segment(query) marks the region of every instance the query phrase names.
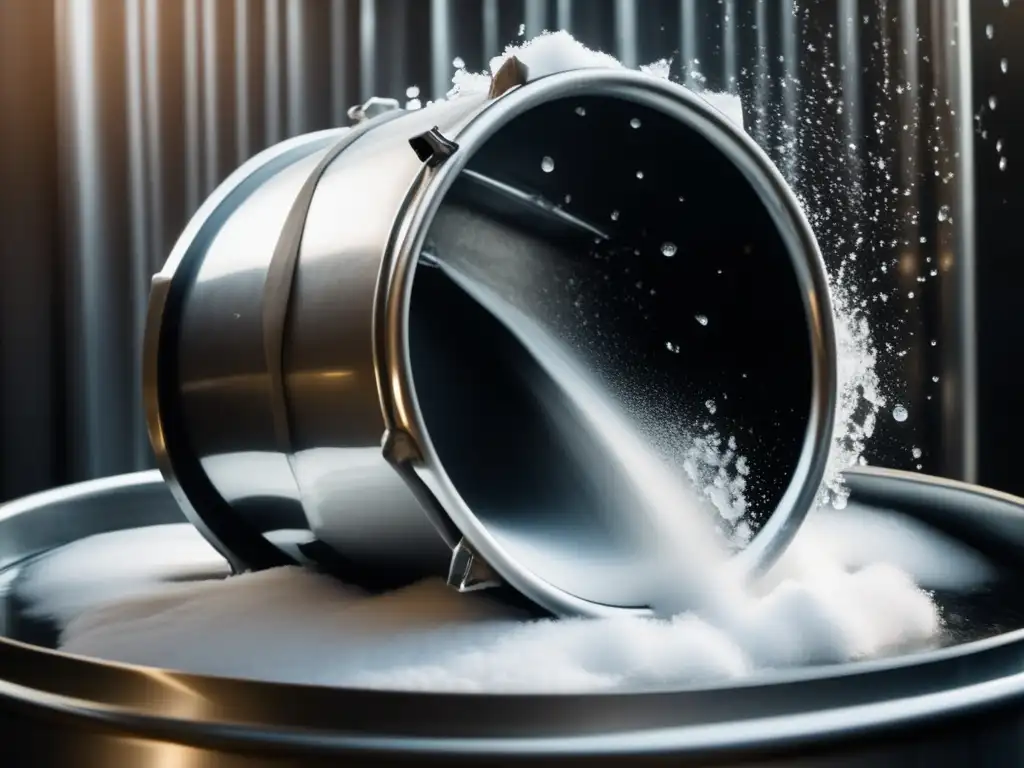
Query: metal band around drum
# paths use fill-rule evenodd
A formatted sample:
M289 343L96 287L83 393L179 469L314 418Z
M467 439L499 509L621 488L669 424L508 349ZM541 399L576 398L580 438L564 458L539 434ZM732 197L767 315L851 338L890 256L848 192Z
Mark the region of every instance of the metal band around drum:
M352 127L325 155L309 175L289 211L269 264L262 302L262 326L265 363L270 380L271 412L277 449L291 460L292 446L286 394L284 386L284 363L283 354L286 322L305 224L315 191L325 171L341 153L368 132L388 121L404 114L404 110L394 110Z

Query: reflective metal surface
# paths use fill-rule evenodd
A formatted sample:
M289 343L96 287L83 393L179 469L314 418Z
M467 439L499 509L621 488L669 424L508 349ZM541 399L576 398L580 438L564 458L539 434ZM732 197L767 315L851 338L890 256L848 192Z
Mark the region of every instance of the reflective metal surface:
M187 513L239 570L289 562L279 542L350 578L395 579L409 573L453 573L456 585L467 589L466 569L445 563L456 545L490 575L471 579L477 587L502 581L550 612L583 614L646 608L630 579L612 576L646 559L601 522L627 513L573 477L585 473L560 441L549 436L521 380L500 371L531 365L500 326L426 270L410 293L418 256L426 245L448 262L467 264L518 293L522 309L537 317L583 297L555 296L564 269L588 270L617 295L624 285L650 285L639 302L592 324L641 356L628 360L588 358L587 368L613 370L625 390L684 410L631 416L683 434L709 396L732 398L733 429L757 435L748 451L765 482L752 481L754 541L737 557L749 573L769 566L791 539L819 487L832 433L837 373L832 318L821 255L794 198L762 152L720 113L682 87L635 73L603 69L560 73L512 88L527 74L513 62L486 94L473 92L408 113L377 100L352 113L361 121L350 130L299 139L254 160L225 183L194 219L153 286L146 344L145 389L152 440L159 462ZM601 273L594 233L609 247L630 253L635 275ZM539 132L562 168L545 175L532 143ZM714 318L710 331L693 319L703 312ZM662 253L668 241L682 254L672 261ZM517 491L496 478L518 476ZM665 352L666 336L685 354ZM595 311L612 299L594 294ZM671 457L682 474L683 455Z
M101 766L127 761L140 765L180 759L207 765L327 765L341 760L402 765L434 760L481 765L533 764L840 765L1008 765L1021 760L1019 733L1024 692L1020 661L1024 633L1017 631L989 639L886 661L767 674L737 686L606 695L446 695L349 690L220 679L76 658L7 639L0 640L0 734L18 748L23 764ZM69 487L0 507L4 583L20 561L95 533L179 522L182 518L158 473L152 472ZM907 514L946 532L956 531L993 561L1019 571L1024 530L1023 500L970 486L882 469L849 473L854 502Z

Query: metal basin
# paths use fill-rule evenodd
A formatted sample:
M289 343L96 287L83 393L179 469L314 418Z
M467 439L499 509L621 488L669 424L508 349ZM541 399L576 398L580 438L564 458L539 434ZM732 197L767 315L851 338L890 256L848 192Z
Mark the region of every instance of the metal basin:
M985 592L936 594L948 615L960 616L962 624L945 648L887 660L759 675L740 685L601 695L465 695L383 692L254 682L107 663L67 655L38 645L54 642L44 623L25 620L18 603L19 575L60 548L90 535L185 522L157 472L129 475L48 492L0 508L0 584L4 585L3 629L8 638L0 641L0 728L24 765L175 765L246 766L368 764L408 765L443 764L750 765L1020 764L1024 754L1019 736L1024 689L1024 599L1020 590L1024 545L1024 500L970 486L882 469L849 472L853 503L910 515L981 552L1000 576ZM174 579L223 575L227 565L215 560L183 563Z

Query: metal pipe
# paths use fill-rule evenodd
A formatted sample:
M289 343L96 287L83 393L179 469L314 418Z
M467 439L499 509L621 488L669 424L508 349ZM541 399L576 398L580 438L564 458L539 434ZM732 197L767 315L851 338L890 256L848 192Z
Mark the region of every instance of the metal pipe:
M449 79L452 65L451 36L451 15L450 0L431 0L430 34L431 46L431 92L428 98L435 99L441 99L449 89Z
M939 226L939 267L942 280L942 388L943 474L970 482L977 478L978 466L978 427L977 408L975 218L973 100L971 82L970 0L953 0L934 6L931 56L936 69L935 98L940 110L936 119L937 136L945 150L941 156L941 173L952 173L953 183L936 185L940 206L947 206L949 226Z

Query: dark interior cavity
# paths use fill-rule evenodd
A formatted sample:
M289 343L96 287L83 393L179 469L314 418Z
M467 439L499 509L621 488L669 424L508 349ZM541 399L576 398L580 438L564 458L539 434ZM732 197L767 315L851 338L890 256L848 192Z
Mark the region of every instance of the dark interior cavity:
M433 264L437 259L472 275L560 337L637 424L637 429L681 472L691 438L716 431L724 442L731 436L749 464L746 522L756 531L776 507L794 471L807 428L811 386L811 353L803 300L785 246L765 206L742 173L706 139L666 114L616 98L590 96L551 101L512 120L475 153L443 202L415 275L409 317L412 378L426 428L450 481L472 511L500 537L536 543L550 560L614 557L619 546L597 513L609 498L580 454L558 440L538 398L558 398L542 370L511 334ZM557 584L562 577L553 571L537 574ZM556 584L580 595L579 585Z

